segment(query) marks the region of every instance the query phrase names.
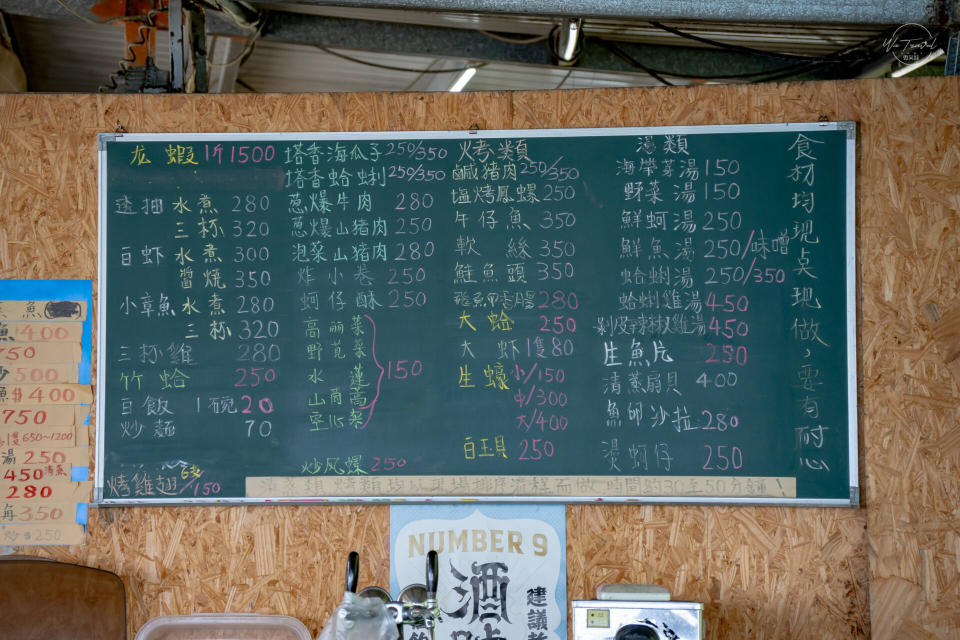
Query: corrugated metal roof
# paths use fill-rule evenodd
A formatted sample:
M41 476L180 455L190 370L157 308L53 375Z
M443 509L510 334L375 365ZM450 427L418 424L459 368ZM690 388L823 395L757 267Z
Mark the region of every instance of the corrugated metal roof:
M261 41L239 72L239 80L258 92L346 92L369 91L404 91L420 77L419 72L406 72L384 69L348 61L314 47L269 41ZM347 55L368 62L418 70L428 68L436 59L413 56L386 55L367 52L343 51Z
M441 74L423 74L382 69L342 59L315 47L262 40L239 72L240 89L245 85L258 92L432 91L447 91L458 75L459 70L471 64L468 60L440 59L422 56L396 55L386 56L381 54L337 49L333 51L370 63L420 70L448 69L456 72ZM605 72L504 63L487 63L481 67L463 91L537 90L615 87L653 86L661 84L646 74Z
M434 69L458 70L472 61L466 60L362 51L332 50L371 63L406 68L414 71L396 71L345 60L316 47L262 39L239 71L240 83L260 92L421 91L448 90L457 73L421 74L417 70ZM65 92L94 92L118 70L124 53L123 32L119 24L92 25L76 20L57 20L10 16L23 56L23 62L32 91ZM803 53L821 53L857 42L879 31L877 26L746 25L671 22L691 32L739 44ZM496 62L484 65L466 87L465 91L646 86L660 84L644 73L613 72ZM410 23L517 33L547 33L554 22L549 17L441 13L334 7L311 7L311 12L340 17L402 21ZM621 39L676 45L681 39L645 23L618 23L608 20L587 20L584 31ZM167 32L158 33L156 65L169 69Z
M822 55L873 37L884 30L884 25L759 23L671 20L666 24L687 33L733 45L748 46L764 50L803 55ZM557 24L558 18L547 16L442 12L333 6L299 5L287 3L258 2L258 6L333 17L436 26L513 34L546 35ZM615 20L607 18L585 18L583 24L584 35L606 39L651 44L710 48L706 45L667 32L643 20Z
M587 18L601 17L613 21L622 22L638 19L650 19L775 22L845 24L891 24L910 23L937 24L937 5L927 0L818 0L814 2L798 2L794 0L350 0L350 5L377 10L385 9L439 13L463 13L482 12L486 15L582 17ZM309 8L329 6L330 0L296 0L296 2L275 3Z
M553 68L497 63L492 63L481 67L463 91L480 91L557 89L569 73L568 69Z
M120 69L120 61L125 56L123 27L117 23L94 26L78 20L47 20L11 15L15 35L20 50L27 53L21 57L31 91L50 92L97 92L100 85L110 85L109 76ZM156 65L163 69L170 69L168 32L158 32L156 44Z
M630 74L599 71L579 70L572 70L570 74L558 88L563 89L617 88L656 86L661 86L660 82L654 78L645 74L635 73ZM672 79L673 84L685 84L679 79Z

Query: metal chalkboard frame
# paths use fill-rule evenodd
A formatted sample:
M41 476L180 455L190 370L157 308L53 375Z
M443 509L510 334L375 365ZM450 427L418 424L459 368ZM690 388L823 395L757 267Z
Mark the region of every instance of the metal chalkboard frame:
M404 502L408 503L477 501L510 503L525 502L550 503L618 503L773 506L858 507L860 498L858 452L858 396L856 275L856 122L817 122L728 125L504 130L344 132L222 133L101 133L98 137L98 333L96 457L94 500L96 506L142 505L289 504L378 502ZM849 497L840 499L688 496L546 496L528 495L438 496L406 495L316 497L312 496L203 498L104 498L105 381L110 365L105 359L107 341L105 300L109 283L106 276L107 230L107 143L119 140L134 142L267 141L320 141L344 139L361 140L402 140L568 137L695 135L741 133L825 131L846 130L845 163L845 312L847 383L847 443L849 455Z

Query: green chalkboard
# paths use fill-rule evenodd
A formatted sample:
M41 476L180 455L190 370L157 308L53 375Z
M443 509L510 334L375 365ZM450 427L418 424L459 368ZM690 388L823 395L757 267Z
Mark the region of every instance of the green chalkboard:
M97 499L105 503L247 502L370 499L586 500L857 505L853 122L695 127L444 132L101 135Z

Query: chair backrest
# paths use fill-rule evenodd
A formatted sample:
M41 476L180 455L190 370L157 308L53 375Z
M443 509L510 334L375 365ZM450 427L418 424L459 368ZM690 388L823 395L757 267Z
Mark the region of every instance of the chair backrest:
M2 556L0 560L0 638L23 640L79 640L83 639L126 640L125 590L122 581L116 574L100 569L25 556Z

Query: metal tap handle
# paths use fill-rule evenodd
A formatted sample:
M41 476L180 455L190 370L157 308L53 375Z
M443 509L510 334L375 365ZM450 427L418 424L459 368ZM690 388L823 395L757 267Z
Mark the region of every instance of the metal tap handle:
M346 576L346 591L356 594L359 576L359 554L353 550L348 556Z
M426 561L426 584L427 596L424 605L425 610L424 620L424 624L429 631L431 640L435 639L435 627L440 618L440 613L438 608L437 593L439 573L438 566L438 554L434 549L427 552Z
M428 602L435 601L437 592L438 580L438 554L434 549L427 552L426 561L426 578L427 598Z

